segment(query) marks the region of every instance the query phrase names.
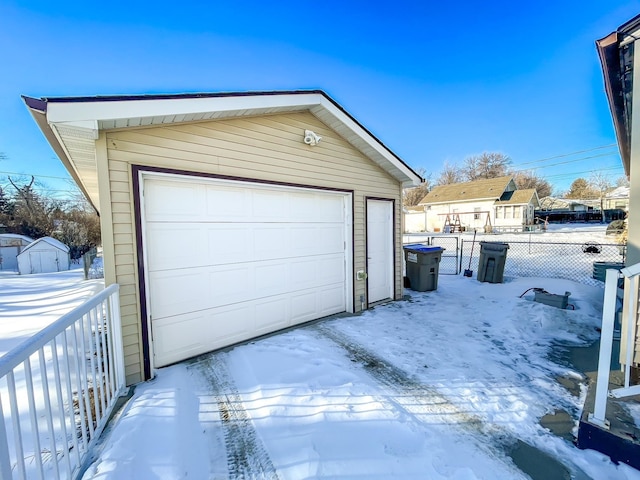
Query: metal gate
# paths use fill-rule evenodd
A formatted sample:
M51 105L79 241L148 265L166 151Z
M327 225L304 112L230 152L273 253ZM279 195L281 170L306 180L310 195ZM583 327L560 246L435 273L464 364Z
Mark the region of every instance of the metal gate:
M460 239L456 236L432 236L425 234L405 234L403 237L403 244L422 243L431 246L438 246L444 249L439 267L439 274L448 275L456 275L460 273Z
M432 246L439 246L443 248L441 260L439 268L439 274L452 275L456 275L460 273L459 253L460 255L459 243L460 239L457 237L434 236L429 238L429 244Z

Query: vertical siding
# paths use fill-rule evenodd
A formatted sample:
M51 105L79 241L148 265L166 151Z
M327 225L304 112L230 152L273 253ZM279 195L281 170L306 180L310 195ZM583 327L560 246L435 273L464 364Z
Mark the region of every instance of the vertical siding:
M348 190L353 190L354 232L354 271L366 270L365 203L366 196L395 200L396 260L396 298L402 298L401 201L401 185L310 113L289 114L226 120L109 132L106 136L115 258L116 280L123 290L121 297L122 305L127 382L132 383L142 380L142 345L139 313L140 305L136 265L138 261L135 240L135 225L131 176L131 165L150 166L269 181ZM311 129L322 137L320 144L313 148L302 143L304 129ZM356 281L354 291L354 308L360 311L360 296L366 294L364 281Z

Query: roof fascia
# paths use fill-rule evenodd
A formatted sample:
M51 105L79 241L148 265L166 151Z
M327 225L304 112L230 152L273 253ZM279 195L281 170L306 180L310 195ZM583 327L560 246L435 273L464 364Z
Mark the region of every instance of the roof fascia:
M243 94L233 95L196 96L190 95L123 97L80 97L56 98L41 100L24 98L26 103L46 110L47 121L51 124L62 125L84 130L97 137L98 122L105 120L176 115L186 115L213 111L218 112L229 112L278 108L305 108L312 112L314 108L323 108L358 136L401 173L401 178L395 177L406 186L416 186L423 182L422 178L331 98L320 91L299 92Z

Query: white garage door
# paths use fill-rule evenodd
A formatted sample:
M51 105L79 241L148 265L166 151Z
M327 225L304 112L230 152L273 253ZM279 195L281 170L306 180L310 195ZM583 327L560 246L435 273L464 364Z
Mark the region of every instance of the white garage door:
M143 179L144 231L149 312L152 334L154 365L158 367L270 332L349 309L347 258L350 254L350 195L345 193L281 187L239 182L173 177L150 176Z

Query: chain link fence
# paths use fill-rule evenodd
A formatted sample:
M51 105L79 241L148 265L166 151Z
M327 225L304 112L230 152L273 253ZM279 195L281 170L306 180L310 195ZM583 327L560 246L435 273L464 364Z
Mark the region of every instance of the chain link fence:
M553 240L538 238L534 235L477 235L474 243L473 236L443 235L406 235L403 243L424 243L445 248L440 265L440 274L458 274L468 268L477 273L479 269L480 241L508 243L504 277L523 277L562 278L589 285L603 287L606 268L622 268L624 261L625 247L615 243L602 243L585 238L585 242L575 242L575 235L564 238L560 235L555 236Z

